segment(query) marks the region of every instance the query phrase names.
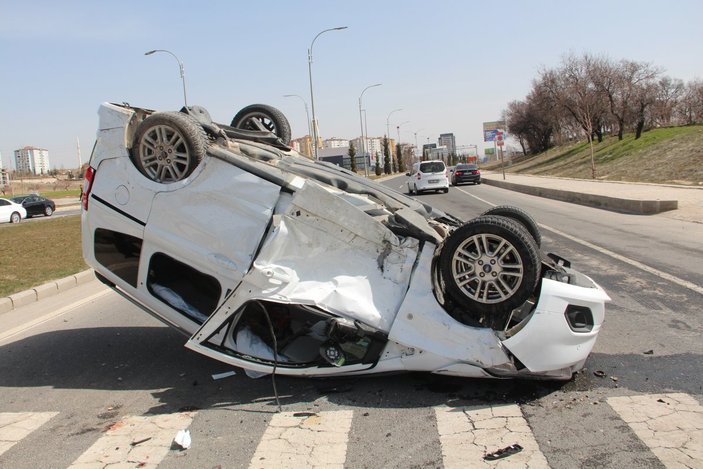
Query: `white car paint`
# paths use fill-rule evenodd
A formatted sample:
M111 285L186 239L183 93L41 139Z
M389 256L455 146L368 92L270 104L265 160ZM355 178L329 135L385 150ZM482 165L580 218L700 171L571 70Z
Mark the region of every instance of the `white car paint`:
M13 214L19 215L18 223L22 219L27 218L27 214L26 210L22 205L5 198L0 198L0 223L13 222L12 218Z
M345 190L287 168L289 161L306 168L312 164L292 151L271 150L240 141L212 144L208 155L186 179L166 184L154 182L135 169L128 152L139 111L122 105L101 105L97 142L89 163L96 173L89 192L88 210L82 210L83 253L88 264L118 291L155 316L191 336L186 346L207 356L255 372L307 376L378 373L389 371L419 371L471 377L531 376L566 379L583 365L593 346L603 320L607 293L584 275L578 285L543 278L536 306L514 327L506 332L460 323L450 315L434 277L435 259L449 228L442 219L418 214L423 206L399 193L388 194L371 182L325 167L326 174L338 173L339 181L367 188L363 190ZM258 304L268 319L277 305L291 305L320 315L326 327L349 327L358 333L358 343L383 345L375 360L345 363L340 366L317 362L297 366L282 359L250 356L250 350L237 350L237 328ZM153 261L161 255L173 260L168 266L197 274L196 279L174 277L186 283L205 279L221 287L204 322L190 316L157 292L165 290L153 280L161 274ZM592 308L594 324L590 332L573 332L563 314L567 304ZM243 149L280 155L282 164L269 164L244 155ZM120 235L112 247L97 235L101 230ZM392 229L402 217L407 223L402 230Z

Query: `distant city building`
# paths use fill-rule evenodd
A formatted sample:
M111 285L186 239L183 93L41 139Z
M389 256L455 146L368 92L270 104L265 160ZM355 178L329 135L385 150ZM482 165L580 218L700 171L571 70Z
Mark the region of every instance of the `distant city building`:
M331 148L349 147L349 139L343 139L332 137L334 138L327 139L322 142L322 149Z
M455 137L453 133L444 133L440 135L438 141L438 146L442 146L446 147L448 154L456 154L456 144Z
M430 149L429 159L436 160L442 160L448 163L448 158L450 153L448 147L444 146L438 146L438 147Z
M31 173L37 175L48 174L49 170L49 157L48 150L28 146L14 151L15 161L15 167L18 172L25 173Z
M299 153L310 158L314 157L313 156L312 141L312 137L308 135L291 141L290 146Z
M426 143L428 144L423 144L422 149L422 154L423 158L427 158L431 155L432 149L436 149L437 148L437 144L433 143Z
M375 164L376 158L382 158L383 142L383 137L370 137L366 139L366 152L369 154L371 161L372 168ZM350 141L353 143L356 151L358 155L363 155L362 145L362 141L361 137L354 139Z

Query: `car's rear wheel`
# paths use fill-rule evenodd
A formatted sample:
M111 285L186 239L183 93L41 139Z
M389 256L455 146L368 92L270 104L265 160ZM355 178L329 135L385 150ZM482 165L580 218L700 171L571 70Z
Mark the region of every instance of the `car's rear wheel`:
M271 106L260 104L254 104L246 107L240 110L234 117L230 126L241 129L256 131L267 131L273 133L286 144L290 143L291 135L291 131L289 122L283 113L277 109Z
M137 128L131 153L133 161L137 169L148 178L154 181L164 183L172 183L184 179L190 175L204 157L207 149L207 138L204 130L194 119L184 114L176 112L159 112L147 117Z
M468 222L453 232L445 241L439 260L439 273L446 295L467 315L484 326L499 330L504 328L512 310L521 305L530 298L539 281L540 263L538 248L529 233L519 224L510 219L496 216L481 216Z
M51 206L46 206L44 209L44 215L46 216L50 216L53 214L53 210Z
M21 215L17 212L13 212L10 217L10 222L13 223L19 223L21 220Z
M533 218L525 211L515 206L503 205L501 206L497 206L490 209L481 214L481 216L493 215L506 217L514 220L520 223L530 234L539 248L541 245L541 234L537 224Z

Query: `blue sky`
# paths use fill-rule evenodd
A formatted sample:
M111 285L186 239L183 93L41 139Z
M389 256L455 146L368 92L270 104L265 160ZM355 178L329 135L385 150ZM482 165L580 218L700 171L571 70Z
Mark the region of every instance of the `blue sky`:
M401 141L413 143L417 131L418 143L435 142L440 133L454 132L458 145L478 144L482 149L482 122L497 120L510 101L524 98L541 67L556 67L566 53L585 53L652 63L664 69L667 75L687 81L703 78L703 1L550 1L388 0L366 1L270 0L266 2L153 0L100 2L90 1L0 1L0 150L4 167L14 169L13 151L27 145L48 149L52 167L75 167L78 163L76 140L80 141L82 160L87 161L94 141L99 103L109 101L162 110L178 110L184 101L177 62L166 54L143 55L150 49L169 49L184 62L189 103L205 106L216 121L228 123L240 108L253 103L266 103L282 110L290 120L294 138L307 133L304 105L298 98L283 98L283 94L299 94L310 104L307 51L316 33L328 28L348 25L348 30L325 33L315 41L313 71L316 113L322 137L356 138L360 132L358 97L367 85L383 83L365 92L369 136L384 135L389 112L402 107L390 117L391 137L397 137L396 125L409 121L401 126Z

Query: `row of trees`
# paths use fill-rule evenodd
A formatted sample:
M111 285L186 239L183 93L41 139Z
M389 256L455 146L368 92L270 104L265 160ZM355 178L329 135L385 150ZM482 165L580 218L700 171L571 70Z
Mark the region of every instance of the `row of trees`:
M601 142L605 134L616 134L621 141L626 130L634 131L636 140L646 129L663 126L688 125L703 122L703 81L695 80L687 83L664 75L661 69L647 63L624 60L617 61L585 54L581 56L568 55L556 69L543 69L534 81L531 91L524 100L513 101L509 104L504 116L511 135L517 138L524 154L542 152L556 144L575 139L582 133L592 143L594 138ZM595 168L592 160L592 168L595 178Z
M394 158L390 151L390 143L388 138L384 135L383 144L383 164L380 158L376 158L376 164L374 169L377 176L384 174L389 175L398 172L405 172L405 164L403 156L402 158L401 146L398 142L396 146ZM350 156L350 168L352 172L357 172L356 159L356 149L352 141L347 154Z

